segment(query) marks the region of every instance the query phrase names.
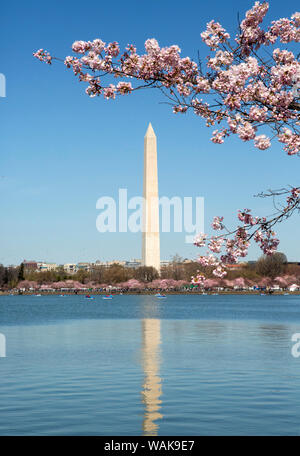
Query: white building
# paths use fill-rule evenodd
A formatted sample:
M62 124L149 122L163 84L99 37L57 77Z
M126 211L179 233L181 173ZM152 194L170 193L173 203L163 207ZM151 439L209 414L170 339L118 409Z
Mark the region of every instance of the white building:
M56 263L49 263L39 262L38 261L37 266L38 271L42 272L45 271L53 271L57 270L58 266Z
M87 272L91 270L92 266L91 263L85 262L79 262L81 263L77 263L77 271L82 270L87 271Z
M126 261L126 267L135 268L139 268L141 265L141 259L134 259L136 258L129 260L131 261Z
M64 264L63 267L64 271L69 274L76 273L77 271L77 265L72 263L67 263L69 264Z

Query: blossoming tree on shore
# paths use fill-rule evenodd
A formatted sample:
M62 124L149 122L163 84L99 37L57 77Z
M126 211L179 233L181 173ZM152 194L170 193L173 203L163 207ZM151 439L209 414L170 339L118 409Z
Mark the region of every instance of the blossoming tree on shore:
M229 135L236 135L244 142L253 141L254 146L262 150L267 150L275 139L283 144L284 151L291 156L300 154L300 66L299 57L285 47L300 42L300 13L294 13L291 18L283 18L274 21L264 30L261 26L269 7L267 2L256 2L239 25L239 30L235 37L231 37L219 22L211 20L200 36L211 52L206 61L197 63L189 57L182 57L179 46L161 47L155 39L148 39L145 43L145 54L138 54L135 45L129 44L123 52L117 42L106 43L100 39L74 42L72 48L74 54L62 60L67 68L71 69L81 82L86 85L85 91L89 97L102 96L106 99L114 99L119 96L131 94L142 88L156 88L161 91L176 114L183 114L190 110L204 121L208 127L213 127L212 138L213 143L222 144ZM253 216L248 208L238 212L239 226L233 230L227 229L222 217L214 217L212 229L223 233L209 238L201 233L194 242L199 247L208 246L210 254L199 258L202 266L214 267L214 276L221 278L226 275L226 264L236 262L239 257L246 257L251 240L255 241L266 255L273 254L279 243L272 227L300 209L300 187L291 187L265 193L260 196L274 196L284 198L285 204L270 218ZM61 61L42 48L33 54L41 61L51 64L55 60ZM203 283L204 278L200 276L199 283Z

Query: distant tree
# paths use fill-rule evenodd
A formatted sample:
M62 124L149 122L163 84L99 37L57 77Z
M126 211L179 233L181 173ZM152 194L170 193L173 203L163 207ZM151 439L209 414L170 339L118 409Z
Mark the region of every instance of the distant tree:
M106 269L103 278L105 283L112 284L114 284L124 282L132 278L132 272L128 269L130 268L125 268L121 265L120 265L116 263Z
M74 274L72 278L77 281L81 283L85 283L86 281L90 279L90 275L88 271L84 270L79 270Z
M8 285L9 279L9 270L6 266L4 270L4 285Z
M195 261L190 263L186 263L182 266L184 266L184 275L183 280L189 280L191 276L195 276L197 273L198 272L203 273L205 272L206 277L213 277L212 272L212 268L209 270L200 265L198 262Z
M185 278L184 275L184 269L183 258L179 256L181 255L175 254L171 259L170 263L167 265L162 267L160 277L161 275L161 279L168 279L181 280Z
M140 281L145 282L151 282L159 277L158 271L153 267L149 266L142 266L134 270L134 278Z
M257 261L256 266L256 272L261 276L274 278L281 275L285 271L287 263L287 259L286 255L280 252L277 252L272 255L264 255Z
M98 283L102 283L103 281L105 271L105 267L101 265L95 265L97 266L93 266L91 271L90 278L93 281Z
M57 281L63 281L67 279L68 279L69 276L64 269L63 265L59 266L55 272L56 277Z
M300 264L288 264L286 270L287 268L287 274L292 275L296 275L294 276L300 277Z
M18 273L18 280L20 281L25 280L24 268L24 264L23 261L20 265Z
M171 269L171 278L175 280L179 280L183 279L183 258L179 255L176 253L171 259L171 265L170 263Z
M171 256L171 262L174 264L182 264L184 259L177 253L175 255L174 254L172 258Z
M18 279L19 267L7 267L3 268L2 266L1 271L1 286L5 288L12 288L16 286L19 280Z
M258 280L261 276L257 273L256 266L254 268L252 264L248 265L248 264L244 266L244 267L233 270L228 271L227 277L229 280L233 280L237 278L241 277L253 280Z
M4 284L5 272L5 268L1 263L0 266L0 286L1 288Z

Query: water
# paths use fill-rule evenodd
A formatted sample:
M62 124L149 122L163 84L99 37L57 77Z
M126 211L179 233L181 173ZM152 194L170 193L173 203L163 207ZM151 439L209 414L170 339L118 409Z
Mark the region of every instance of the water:
M121 295L108 302L98 296L92 301L81 296L46 296L0 296L0 332L6 336L6 358L0 358L1 385L0 390L0 435L236 435L300 435L300 359L291 355L293 333L300 332L300 296L168 296L166 300L159 300L152 296L131 296Z

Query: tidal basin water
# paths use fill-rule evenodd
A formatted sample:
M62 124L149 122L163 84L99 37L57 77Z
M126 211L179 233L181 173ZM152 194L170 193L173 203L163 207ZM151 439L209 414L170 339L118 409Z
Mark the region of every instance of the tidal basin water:
M103 300L101 295L90 301L83 296L0 296L0 332L6 336L6 357L0 357L0 435L237 435L300 435L300 359L292 356L292 335L300 332L300 296L229 296L215 295L191 296L173 295L164 300L149 296L135 296L117 295L111 300Z

